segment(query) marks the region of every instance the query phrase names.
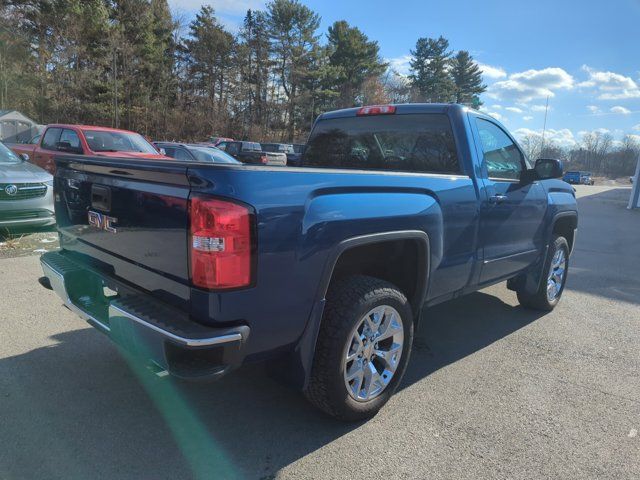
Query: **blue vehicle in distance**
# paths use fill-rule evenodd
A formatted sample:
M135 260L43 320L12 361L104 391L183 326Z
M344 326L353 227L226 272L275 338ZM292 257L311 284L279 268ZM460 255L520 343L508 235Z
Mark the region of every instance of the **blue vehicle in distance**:
M532 166L511 134L496 119L455 104L410 104L363 107L330 112L318 116L306 146L301 167L281 168L267 166L66 156L56 157L56 213L62 249L42 255L43 285L54 290L68 307L151 367L185 379L217 379L244 363L269 360L321 410L342 420L370 418L388 401L402 379L411 352L415 328L429 320L429 307L505 280L524 307L549 311L556 306L564 290L579 217L573 188L564 182L561 161L541 158Z
M569 171L564 174L563 179L567 183L571 184L594 185L594 180L593 180L591 172L581 171Z

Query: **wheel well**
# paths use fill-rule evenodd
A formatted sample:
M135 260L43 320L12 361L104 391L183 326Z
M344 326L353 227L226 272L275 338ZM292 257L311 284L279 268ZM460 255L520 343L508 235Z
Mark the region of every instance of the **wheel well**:
M418 315L423 299L423 293L426 280L425 269L427 265L425 248L421 241L410 239L377 242L350 248L343 252L338 259L333 270L332 280L355 274L362 274L381 279L394 284L404 293L412 307L414 315Z
M564 216L557 219L553 227L553 233L563 236L566 239L569 246L569 250L572 251L573 247L575 230L577 227L577 217L573 216Z

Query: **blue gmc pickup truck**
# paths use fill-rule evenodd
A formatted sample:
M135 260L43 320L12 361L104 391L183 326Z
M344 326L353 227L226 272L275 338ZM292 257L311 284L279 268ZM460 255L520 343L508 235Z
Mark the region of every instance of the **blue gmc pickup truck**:
M184 379L214 379L247 362L267 360L299 387L313 404L334 417L349 420L371 417L386 403L400 383L410 355L415 328L429 320L429 307L504 280L526 308L552 310L562 295L577 226L577 208L573 189L562 180L562 166L558 160L539 159L533 167L507 129L490 117L458 105L414 104L356 108L325 113L315 121L300 168L64 156L56 158L55 203L61 250L42 255L43 285L54 290L71 309L147 365Z

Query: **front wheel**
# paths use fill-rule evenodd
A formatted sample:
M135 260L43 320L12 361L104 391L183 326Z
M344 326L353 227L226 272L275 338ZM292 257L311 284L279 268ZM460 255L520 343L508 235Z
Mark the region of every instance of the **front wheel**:
M543 278L541 278L539 287L537 292L532 295L528 294L522 290L517 291L517 296L520 304L525 307L540 310L549 311L553 310L559 301L563 292L566 283L569 265L569 247L565 238L561 236L556 235L553 239L546 259L543 268Z
M316 406L330 415L340 419L352 421L373 417L391 397L401 380L408 362L413 338L413 318L411 308L405 295L391 283L371 277L357 275L334 281L327 295L327 302L316 346L316 350L309 383L304 395Z

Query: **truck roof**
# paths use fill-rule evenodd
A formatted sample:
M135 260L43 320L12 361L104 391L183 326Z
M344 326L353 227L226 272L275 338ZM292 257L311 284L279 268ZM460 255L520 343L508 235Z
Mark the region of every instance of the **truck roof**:
M409 103L407 104L389 104L396 108L396 114L410 114L433 113L445 113L450 110L455 109L463 109L468 108L460 104L437 103ZM349 108L327 112L319 115L318 120L324 119L350 117L356 116L361 107L355 107L353 108Z

